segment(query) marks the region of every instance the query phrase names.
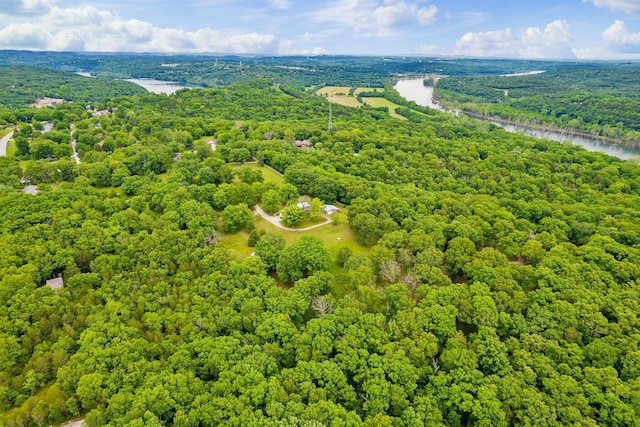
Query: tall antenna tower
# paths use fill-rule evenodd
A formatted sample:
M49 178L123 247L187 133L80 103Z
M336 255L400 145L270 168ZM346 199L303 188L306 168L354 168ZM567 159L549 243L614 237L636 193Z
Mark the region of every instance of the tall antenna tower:
M328 129L329 133L332 133L332 105L330 102L329 104L330 107L329 112Z

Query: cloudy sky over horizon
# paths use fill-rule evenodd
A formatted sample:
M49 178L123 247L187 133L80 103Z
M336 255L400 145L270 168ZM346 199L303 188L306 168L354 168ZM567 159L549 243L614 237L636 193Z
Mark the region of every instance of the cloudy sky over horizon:
M297 0L256 0L244 1L222 0L106 0L92 1L70 0L0 0L0 49L56 50L62 51L199 53L309 54L406 55L497 57L543 59L640 59L640 0L539 0L532 2L485 0Z

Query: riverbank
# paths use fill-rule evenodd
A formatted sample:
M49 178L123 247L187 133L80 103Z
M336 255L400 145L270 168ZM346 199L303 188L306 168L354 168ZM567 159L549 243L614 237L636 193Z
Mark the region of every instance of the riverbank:
M433 99L433 86L423 86L424 78L414 78L416 79L402 80L397 82L394 88L404 99L414 102L419 105L456 115L461 113L470 117L496 124L509 132L519 133L538 138L543 138L559 142L569 141L586 149L593 152L600 152L626 160L633 158L640 157L640 143L629 143L580 131L573 131L546 125L526 125L512 120L497 116L492 116L471 111L452 110L445 107Z
M617 145L634 149L640 149L640 142L626 142L615 139L582 131L562 128L547 124L540 124L524 123L510 119L498 116L494 116L476 112L464 110L455 110L462 114L482 120L507 125L527 127L528 128L545 132L552 132L560 134L564 134L570 137L578 137L587 138L609 144ZM434 100L432 101L441 106L443 105Z

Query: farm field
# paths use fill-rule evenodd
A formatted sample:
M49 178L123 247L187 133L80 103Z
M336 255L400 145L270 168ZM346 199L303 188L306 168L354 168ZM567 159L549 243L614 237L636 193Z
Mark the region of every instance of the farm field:
M383 93L385 89L379 88L358 88L353 91L353 95L349 95L352 88L345 86L326 86L316 91L316 94L327 98L330 102L350 107L359 107L364 105L358 101L357 96L359 93L373 91ZM397 114L395 110L399 105L383 98L367 97L369 98L362 98L364 103L375 108L386 107L389 109L389 114L393 117L402 120L407 120L406 118Z
M407 118L400 115L396 113L396 108L400 107L399 105L392 102L384 98L376 98L368 97L363 99L366 104L371 106L375 108L386 107L389 109L389 113L392 117L397 118L401 120L407 120Z
M345 86L327 86L317 90L315 94L326 97L330 102L350 107L359 107L363 105L353 96L348 94L352 88Z

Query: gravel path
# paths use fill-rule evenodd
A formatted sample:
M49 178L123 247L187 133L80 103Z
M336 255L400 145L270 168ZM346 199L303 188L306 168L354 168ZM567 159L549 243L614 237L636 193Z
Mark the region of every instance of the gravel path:
M11 131L1 139L0 140L0 156L6 156L7 148L8 141L12 138L14 132L12 131Z
M62 424L61 427L86 427L86 423L85 425L84 420L81 419L81 420L70 421L70 422Z
M72 156L76 164L80 164L81 162L81 161L76 150L76 141L74 138L71 142L71 146L73 151L73 155Z
M289 231L305 231L317 228L325 225L330 223L331 221L330 219L326 219L324 222L309 227L301 228L290 228L282 225L279 217L270 215L265 212L257 205L254 208L255 212L260 215L266 220L271 223L278 228L282 230Z

